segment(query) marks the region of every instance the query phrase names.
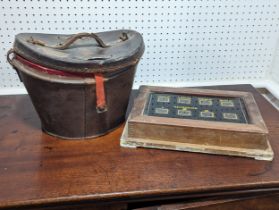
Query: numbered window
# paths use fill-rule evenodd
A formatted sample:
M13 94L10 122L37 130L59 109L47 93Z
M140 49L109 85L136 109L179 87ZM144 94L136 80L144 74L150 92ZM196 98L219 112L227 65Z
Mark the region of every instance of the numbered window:
M170 102L170 96L163 95L159 95L158 97L157 95L157 102L164 102L165 103Z
M213 102L212 99L206 98L200 98L198 99L199 105L201 105L212 106Z
M234 107L234 102L231 100L220 100L220 105L224 107Z
M215 116L214 112L213 112L206 110L201 112L200 113L200 117L207 118L215 118Z
M169 109L165 108L156 108L155 111L156 114L161 114L165 115L169 113Z
M177 115L182 116L192 116L192 111L190 110L177 110Z
M233 120L237 120L238 118L237 114L235 113L223 113L223 117L224 119Z
M184 104L191 104L191 97L179 96L177 99L177 103Z

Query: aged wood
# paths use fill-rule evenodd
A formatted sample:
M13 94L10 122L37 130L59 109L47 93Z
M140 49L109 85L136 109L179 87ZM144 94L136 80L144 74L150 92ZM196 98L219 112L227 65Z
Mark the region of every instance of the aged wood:
M259 196L245 197L225 199L209 200L190 202L169 204L149 207L137 208L133 210L278 210L279 200L279 194L275 194L273 195L263 196Z
M170 88L164 87L142 86L138 97L136 98L135 105L125 126L124 133L121 139L121 145L124 147L143 147L176 150L207 153L251 157L261 160L273 160L273 152L268 141L267 136L268 131L252 95L247 92L227 91L199 89L193 88ZM249 119L249 124L232 123L224 122L173 118L165 117L149 116L144 113L145 106L152 92L159 93L169 93L205 96L214 96L237 97L242 98L245 104Z
M0 207L14 209L19 206L26 209L47 207L61 209L68 205L79 206L84 206L89 203L98 204L105 202L118 203L130 203L178 199L204 197L214 197L224 195L231 196L237 194L243 196L256 193L262 195L272 192L279 192L279 165L278 161L279 145L279 112L262 97L255 89L248 85L211 87L217 89L248 91L253 93L269 131L269 139L275 154L274 160L270 162L242 158L170 151L147 149L129 149L119 147L119 141L123 126L110 134L96 139L80 141L66 141L41 133L40 122L28 97L29 96L0 96Z
M210 121L190 120L182 120L170 118L166 119L165 118L149 117L148 121L154 122L161 121L162 124L168 124L170 123L176 125L176 124L185 126L202 127L212 129L216 128L226 130L239 131L248 132L268 133L268 131L260 113L257 104L256 104L252 94L248 92L239 91L219 90L215 90L195 88L175 88L165 87L145 86L141 86L138 97L136 99L136 103L133 112L131 112L131 119L146 121L146 120L142 115L146 100L146 98L150 92L157 92L189 94L204 96L213 96L236 97L240 97L243 99L250 118L250 122L248 125L244 126L238 124L224 123L215 122L213 125Z
M94 204L91 204L90 202L88 203L83 203L82 205L78 203L79 204L74 203L63 205L51 205L37 206L27 207L28 210L44 210L48 209L55 210L96 210L127 210L128 208L127 204L119 203L120 204L112 203ZM27 208L23 207L20 206L15 209L25 209ZM14 210L14 207L12 207L8 209Z

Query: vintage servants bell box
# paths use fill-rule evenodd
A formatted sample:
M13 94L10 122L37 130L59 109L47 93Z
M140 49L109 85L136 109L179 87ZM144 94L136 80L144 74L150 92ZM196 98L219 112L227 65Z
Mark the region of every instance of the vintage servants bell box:
M185 151L227 155L251 157L260 160L272 160L274 155L267 137L268 131L252 94L247 92L229 91L213 90L189 88L177 88L161 87L141 86L139 94L135 101L134 106L126 124L121 140L121 146L126 147L142 147Z

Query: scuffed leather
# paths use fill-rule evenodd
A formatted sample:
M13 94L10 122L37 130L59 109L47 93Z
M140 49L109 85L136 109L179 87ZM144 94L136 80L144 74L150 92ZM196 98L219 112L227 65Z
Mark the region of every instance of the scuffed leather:
M14 46L14 51L18 54L26 59L50 68L64 71L85 72L89 72L93 73L98 72L111 72L123 67L131 65L132 63L136 63L142 55L144 50L144 44L142 36L138 32L130 30L116 30L112 31L96 33L103 41L103 42L110 47L103 48L98 45L94 39L90 38L83 38L78 40L66 49L60 50L52 48L52 46L56 46L66 41L71 35L46 34L32 33L23 33L16 35ZM30 43L30 39L38 40L47 46L43 46L39 44ZM128 39L123 41L121 37L123 33L127 34Z

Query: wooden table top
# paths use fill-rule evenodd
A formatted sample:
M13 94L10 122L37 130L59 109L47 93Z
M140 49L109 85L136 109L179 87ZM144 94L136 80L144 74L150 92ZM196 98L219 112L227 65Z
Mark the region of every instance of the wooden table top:
M250 85L240 85L236 86L220 86L213 89L248 91L253 93L261 111L270 133L269 138L275 154L274 162L261 161L245 158L211 155L195 153L149 149L134 149L122 148L118 145L123 126L103 137L95 139L78 141L74 140L61 140L41 132L39 120L27 95L13 96L0 96L0 207L11 207L21 205L41 205L90 201L94 202L109 201L121 201L161 199L183 196L194 197L199 195L238 192L279 190L279 112L271 105Z

